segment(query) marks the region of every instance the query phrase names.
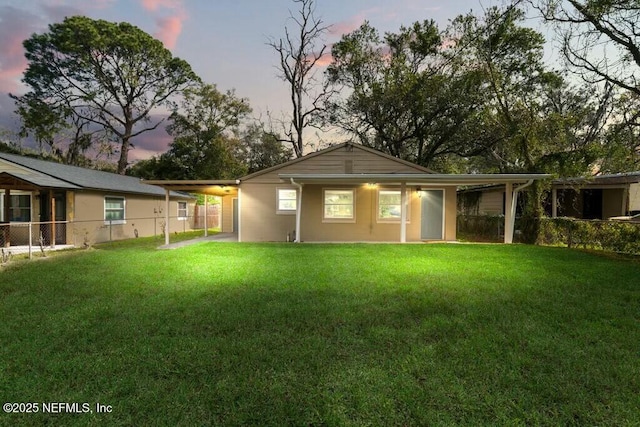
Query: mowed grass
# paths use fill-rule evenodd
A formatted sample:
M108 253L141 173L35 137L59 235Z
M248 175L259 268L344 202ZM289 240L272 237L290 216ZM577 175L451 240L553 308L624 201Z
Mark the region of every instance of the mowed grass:
M11 266L0 271L0 402L40 402L39 414L0 414L0 424L7 425L437 425L637 425L640 421L640 264L634 260L613 259L574 250L516 245L326 245L205 243L170 251L159 251L143 239ZM42 402L90 403L93 414L42 414ZM96 413L95 403L112 406L111 413Z

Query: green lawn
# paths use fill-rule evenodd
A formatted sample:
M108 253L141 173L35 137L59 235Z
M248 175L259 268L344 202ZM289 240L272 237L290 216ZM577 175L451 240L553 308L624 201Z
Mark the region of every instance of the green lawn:
M1 425L372 425L634 425L640 422L640 263L636 260L614 259L568 249L510 245L350 245L205 243L167 252L152 249L157 242L142 239L28 262L16 262L0 271L0 402L38 402L39 414L0 414ZM93 414L43 414L43 402L88 403ZM96 413L95 404L111 405L111 413Z

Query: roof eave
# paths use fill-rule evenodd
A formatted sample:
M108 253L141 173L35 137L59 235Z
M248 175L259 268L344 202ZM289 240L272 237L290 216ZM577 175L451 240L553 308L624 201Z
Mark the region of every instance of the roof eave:
M284 180L292 180L302 183L326 183L337 184L344 183L348 184L355 183L369 183L384 184L399 183L403 182L409 185L457 185L455 186L486 184L497 184L526 182L530 180L537 180L551 178L552 176L548 174L285 174L277 175Z

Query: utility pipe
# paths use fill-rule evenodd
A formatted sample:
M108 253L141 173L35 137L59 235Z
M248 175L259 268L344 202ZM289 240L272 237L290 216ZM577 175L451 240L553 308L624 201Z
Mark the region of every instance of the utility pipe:
M512 190L511 206L509 206L510 213L509 218L510 218L509 222L505 226L505 243L512 243L513 241L514 228L516 211L517 203L518 193L525 188L533 184L534 180L530 179L528 182ZM505 214L505 221L507 216Z
M296 206L296 234L294 242L298 243L302 242L300 237L301 233L300 227L301 229L301 217L302 195L303 185L295 182L293 178L290 178L291 184L295 186L299 191L296 193L298 194Z

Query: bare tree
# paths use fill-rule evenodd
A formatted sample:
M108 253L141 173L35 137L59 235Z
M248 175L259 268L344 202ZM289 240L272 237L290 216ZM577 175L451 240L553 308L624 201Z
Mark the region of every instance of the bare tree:
M290 19L293 23L292 28L285 27L285 36L277 40L272 40L267 44L275 50L279 57L279 77L287 83L291 106L291 120L282 122L284 137L279 141L291 144L296 157L302 157L305 145L303 134L306 127L314 126L313 117L321 110L321 101L327 96L327 90L316 77L316 71L318 62L325 54L327 47L322 41L324 33L330 28L320 19L315 16L315 0L293 0L299 7L296 14L290 12Z
M546 21L555 24L562 46L564 56L569 65L580 73L588 82L608 82L640 96L640 32L637 27L640 20L640 6L637 0L531 0L533 5L539 10Z

